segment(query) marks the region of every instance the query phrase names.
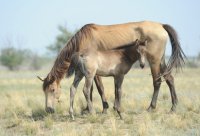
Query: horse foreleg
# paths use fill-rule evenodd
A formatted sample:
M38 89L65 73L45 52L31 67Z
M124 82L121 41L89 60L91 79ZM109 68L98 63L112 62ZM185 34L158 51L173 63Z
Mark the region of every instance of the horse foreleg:
M92 92L93 94L93 82L90 90L90 100L93 101Z
M123 82L124 76L125 75L120 75L122 76L118 76L114 78L115 82L114 80L115 84L115 98L114 107L112 107L116 110L117 110L118 113L120 117L120 119L122 119L121 112L121 99L122 91L121 87Z
M160 64L152 64L151 67L151 71L153 80L153 84L154 90L152 100L150 106L149 105L148 111L152 111L151 110L156 108L157 99L161 83L160 70Z
M106 113L108 108L109 108L109 105L108 104L105 96L103 84L100 76L95 76L95 78L94 78L97 89L99 94L100 94L102 101L103 109L103 113Z
M73 107L74 100L74 96L75 96L78 85L79 84L83 77L84 76L80 73L76 72L75 75L75 76L72 86L70 88L70 106L69 113L72 119L74 120Z
M89 113L94 113L91 99L90 98L90 91L92 86L93 78L90 77L86 77L85 83L83 91L85 97L87 102L87 106L89 111Z

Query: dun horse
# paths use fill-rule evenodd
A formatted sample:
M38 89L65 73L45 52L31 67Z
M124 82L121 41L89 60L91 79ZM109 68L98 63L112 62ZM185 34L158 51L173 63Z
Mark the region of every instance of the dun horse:
M81 81L84 75L86 79L83 91L86 99L87 101L87 105L90 113L94 112L93 111L92 103L90 99L90 92L95 75L104 76L113 76L114 78L115 90L115 96L114 109L117 110L117 111L121 119L122 117L120 111L121 100L121 96L122 92L121 88L125 74L130 70L134 62L139 58L140 64L140 65L143 69L145 62L145 48L140 46L145 43L147 42L141 42L137 40L130 45L129 46L113 50L105 51L99 51L85 50L81 52L77 53L75 53L72 57L72 59L68 70L67 75L69 78L75 71L75 77L72 85L70 89L70 110L69 112L72 118L73 119L74 119L73 110L73 103L76 90L80 81Z
M59 98L60 90L59 88L61 79L63 78L68 69L71 59L72 54L76 52L82 51L86 49L91 50L100 50L102 51L125 46L131 43L137 39L141 41L147 40L146 53L146 57L149 63L151 70L153 81L154 90L152 100L148 110L151 110L156 108L157 97L161 83L161 75L164 77L169 88L171 95L172 102L172 106L171 110L175 111L178 100L176 95L173 76L171 74L172 69L180 67L184 64L184 54L181 48L176 32L170 25L147 21L141 22L135 22L123 24L113 25L104 26L100 25L91 24L83 26L68 42L66 46L62 50L58 56L55 62L53 67L47 76L43 81L43 89L45 94L46 110L48 112L54 112L55 99ZM105 111L108 106L104 93L104 89L100 77L95 76L95 82L102 99L103 106ZM165 62L165 50L168 37L169 37L171 42L172 48L172 54L167 65Z

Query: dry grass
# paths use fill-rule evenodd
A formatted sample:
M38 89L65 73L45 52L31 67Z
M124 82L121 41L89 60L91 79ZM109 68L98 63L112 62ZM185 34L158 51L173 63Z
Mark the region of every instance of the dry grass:
M78 135L96 136L141 135L139 136L164 135L200 135L200 69L185 69L183 73L177 74L175 76L175 83L179 102L176 113L171 114L169 111L171 107L171 99L168 87L165 83L162 84L158 99L157 108L154 112L149 113L145 111L149 105L153 91L152 81L149 69L139 70L132 70L126 77L123 86L122 108L124 120L120 120L116 113L112 110L114 97L113 78L103 78L106 96L110 107L107 114L101 114L102 107L100 98L95 87L93 101L96 114L94 115L82 115L81 110L86 106L86 102L82 92L83 82L81 84L76 95L74 104L75 112L75 121L71 120L68 113L69 105L69 87L72 82L72 79L62 81L62 91L63 93L61 97L62 102L56 105L56 113L52 115L48 115L44 110L44 96L41 87L41 82L36 79L36 75L45 75L46 71L33 72L29 71L21 72L16 72L0 71L0 135L57 135L80 136Z

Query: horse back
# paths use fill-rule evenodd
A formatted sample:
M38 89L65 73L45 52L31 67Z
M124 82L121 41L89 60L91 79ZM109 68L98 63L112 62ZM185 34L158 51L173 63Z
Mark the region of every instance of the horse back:
M140 22L132 22L123 24L109 25L101 25L93 24L92 31L93 38L92 41L92 47L96 48L99 50L104 50L111 49L127 45L128 44L129 44L137 39L144 41L144 40L148 40L148 43L153 42L158 39L167 39L167 33L164 28L163 30L162 24L154 22L147 21L144 21Z

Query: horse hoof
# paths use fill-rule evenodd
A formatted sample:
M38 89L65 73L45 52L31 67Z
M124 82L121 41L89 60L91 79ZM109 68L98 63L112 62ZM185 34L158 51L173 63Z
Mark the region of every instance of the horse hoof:
M89 111L89 108L87 107L82 110L83 111Z
M149 112L151 112L156 109L151 106L148 106L150 107L146 110Z
M70 116L73 122L75 120L74 115L70 115Z
M103 109L102 113L105 114L107 114L107 110L105 109Z
M104 109L108 109L109 108L109 104L107 102L103 102L103 107Z
M48 113L51 114L53 114L55 112L54 108L48 107L44 110Z
M120 111L117 111L118 114L121 120L123 120L123 118Z
M93 110L92 110L88 112L90 113L88 114L94 115L97 113Z
M117 108L114 106L113 107L113 108L116 112Z
M89 111L87 110L82 110L81 114L83 115L84 114L89 114Z
M147 109L147 112L151 112L152 110L151 106L150 108L149 106Z
M169 112L170 113L175 113L176 112L176 108L174 107L173 106Z

